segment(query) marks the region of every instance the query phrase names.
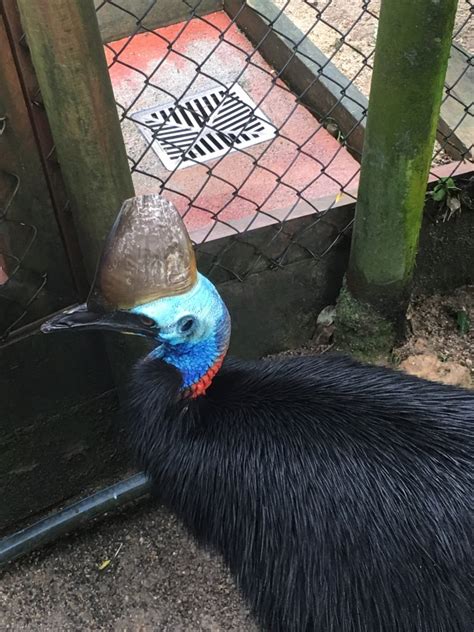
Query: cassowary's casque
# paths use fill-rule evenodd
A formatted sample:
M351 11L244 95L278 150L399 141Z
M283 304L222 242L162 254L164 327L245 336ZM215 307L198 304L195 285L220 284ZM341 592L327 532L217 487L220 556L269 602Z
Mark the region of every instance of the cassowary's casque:
M308 357L266 361L223 360L228 346L230 323L228 311L212 283L197 273L190 243L178 213L159 196L149 196L126 202L107 241L88 304L59 315L44 327L45 331L69 328L110 329L154 337L157 347L135 368L131 388L131 441L140 467L153 479L159 498L178 516L199 542L220 552L263 628L275 632L466 632L471 629L471 506L472 424L474 420L474 394L336 356Z

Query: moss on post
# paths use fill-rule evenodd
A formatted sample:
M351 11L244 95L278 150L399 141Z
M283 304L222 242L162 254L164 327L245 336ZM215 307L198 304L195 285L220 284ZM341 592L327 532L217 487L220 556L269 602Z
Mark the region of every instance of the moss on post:
M396 338L396 331L393 323L374 309L368 304L359 301L353 297L344 283L339 296L336 315L337 349L349 351L355 357L364 361L373 361L378 359L394 346Z
M448 61L457 0L382 0L360 181L350 260L346 280L351 305L350 318L347 309L348 296L341 295L339 311L340 338L344 339L345 348L358 348L365 337L365 331L352 328L358 317L364 321L369 310L375 320L385 319L388 328L400 332L410 293L410 288L417 250L425 194ZM392 335L378 341L386 351L393 340ZM357 311L360 315L354 320Z

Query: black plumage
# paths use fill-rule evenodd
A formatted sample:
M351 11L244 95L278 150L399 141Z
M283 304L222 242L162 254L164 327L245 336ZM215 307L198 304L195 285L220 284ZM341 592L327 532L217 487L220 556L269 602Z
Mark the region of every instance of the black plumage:
M138 463L153 479L158 498L173 511L201 544L220 552L262 627L273 632L466 632L471 629L471 512L474 394L464 390L432 383L380 367L365 366L345 357L325 355L256 362L227 359L205 395L194 399L183 397L181 375L176 368L149 356L134 369L130 390L130 440Z

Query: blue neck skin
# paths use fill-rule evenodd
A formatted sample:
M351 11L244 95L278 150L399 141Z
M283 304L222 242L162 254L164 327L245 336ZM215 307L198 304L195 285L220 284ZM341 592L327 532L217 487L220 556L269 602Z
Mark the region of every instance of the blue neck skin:
M216 289L210 281L199 274L196 285L187 293L170 297L165 297L134 309L135 312L143 314L154 319L160 329L158 339L160 345L150 353L150 357L159 358L178 369L182 376L184 390L196 384L207 374L226 353L230 336L230 318L226 307ZM177 326L181 318L192 317L195 322L195 327L191 332L183 334Z
M227 347L227 337L226 332L230 331L230 323L228 318L222 317L216 324L216 335L208 338L199 342L187 342L176 345L169 345L165 343L153 350L150 354L151 357L158 358L175 367L180 371L183 379L183 388L188 388L199 382L216 363L221 356L225 354Z

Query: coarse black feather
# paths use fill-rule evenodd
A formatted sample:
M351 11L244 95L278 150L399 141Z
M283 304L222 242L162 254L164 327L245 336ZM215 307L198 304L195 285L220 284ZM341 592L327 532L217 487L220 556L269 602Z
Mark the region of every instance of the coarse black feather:
M163 361L147 359L137 364L131 384L131 439L138 463L153 479L159 499L178 516L199 542L220 552L263 629L275 632L466 632L471 629L471 512L474 393L429 382L383 368L362 365L347 357L324 355L257 362L227 359L205 396L195 400L181 399L181 374Z

